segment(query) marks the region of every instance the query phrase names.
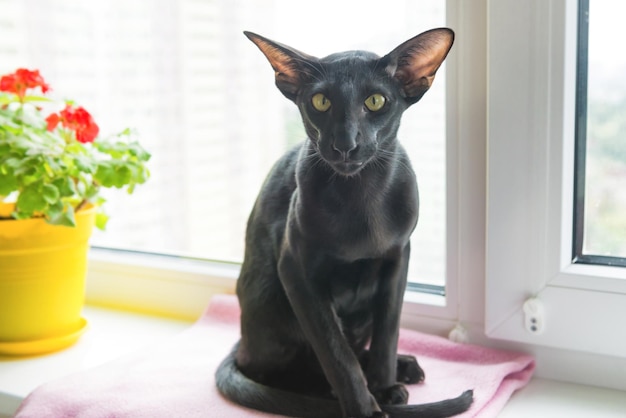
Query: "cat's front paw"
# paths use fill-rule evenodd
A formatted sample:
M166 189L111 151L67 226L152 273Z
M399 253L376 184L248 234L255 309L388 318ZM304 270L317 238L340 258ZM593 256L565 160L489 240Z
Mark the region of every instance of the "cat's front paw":
M397 381L409 384L417 383L422 382L425 378L425 374L423 370L419 365L415 357L410 355L398 355L397 364Z
M373 394L379 404L384 405L403 405L408 403L408 399L409 395L404 385L400 384L395 384L395 385L382 389L375 391Z

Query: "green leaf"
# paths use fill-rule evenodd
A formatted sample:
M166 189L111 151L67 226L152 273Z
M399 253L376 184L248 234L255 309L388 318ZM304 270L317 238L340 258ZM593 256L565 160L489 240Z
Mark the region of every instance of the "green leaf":
M100 187L93 183L89 183L87 187L86 187L82 196L87 199L91 201L95 198L97 198L98 194L100 191ZM93 202L96 203L98 202Z
M132 177L132 173L131 169L127 166L123 165L120 165L115 169L114 186L120 188L130 183Z
M105 230L107 222L108 222L109 218L106 214L100 212L96 214L95 220L95 224L97 228L101 230Z
M59 199L60 195L59 189L55 186L52 184L47 184L43 186L42 193L43 198L45 199L48 204L52 204L56 203Z
M62 197L67 197L72 196L77 193L76 187L75 187L73 182L69 179L64 177L60 177L56 179L51 183L59 190L59 192Z
M72 227L76 226L75 217L75 212L73 206L66 202L61 212L57 212L52 216L49 217L47 221L51 224L56 225L70 226Z
M24 219L28 219L32 217L32 214L30 213L21 212L17 211L14 211L11 215L13 218L19 220Z
M112 165L107 161L100 163L97 168L95 175L96 180L105 187L109 187L113 186L114 182L115 175L115 171Z
M41 162L41 158L38 156L31 156L20 160L19 165L15 167L15 171L14 172L16 176L32 176L36 174L45 172L45 169ZM41 177L40 175L36 177Z
M35 212L42 211L47 208L47 202L43 195L41 190L42 188L40 183L34 183L24 188L20 193L18 197L16 206L20 212L31 213Z
M11 168L15 168L13 169L20 167L21 163L21 159L17 157L13 157L5 160L5 166Z
M76 166L81 172L92 173L95 171L94 163L92 162L90 158L83 156L79 155L75 157L74 162Z
M15 172L14 172L16 176L21 176L26 177L35 175L38 172L37 167L25 164L23 165L15 168Z
M17 135L20 135L13 138L12 142L14 146L14 148L21 151L25 151L29 149L30 149L33 144L32 141L30 141L19 134L21 133L17 131Z
M130 183L132 179L132 170L126 165L127 163L123 161L118 161L112 160L104 162L99 165L95 175L95 177L100 184L105 187L115 187L120 188Z
M146 182L149 178L150 176L150 172L148 168L146 167L142 167L141 173L138 180L138 183L142 184Z
M9 174L4 174L0 171L0 194L5 196L14 191L18 189L17 179L13 175Z
M61 216L64 210L64 203L60 200L58 200L58 201L48 207L47 213L49 219L55 218Z
M141 161L147 161L149 160L151 156L139 143L135 142L134 142L130 144L129 144L128 148L131 155L135 156Z
M46 98L48 97L38 96L27 95L23 97L23 101L26 102L52 102L52 99Z

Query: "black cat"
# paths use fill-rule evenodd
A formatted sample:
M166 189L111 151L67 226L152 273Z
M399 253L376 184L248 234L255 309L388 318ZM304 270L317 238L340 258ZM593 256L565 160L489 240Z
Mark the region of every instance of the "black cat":
M274 69L276 85L284 95L298 106L309 139L286 154L276 163L265 182L248 220L245 257L236 289L241 307L241 339L216 372L217 387L226 398L245 406L266 412L299 417L435 417L456 415L468 409L474 396L470 390L456 398L423 405L407 405L408 393L403 383L418 383L425 377L414 356L397 356L399 322L406 282L410 248L408 240L418 220L418 192L414 173L406 153L396 139L402 113L430 88L436 72L453 44L454 32L443 27L425 32L405 42L382 58L367 51L342 52L319 59L246 31L245 35L264 53Z

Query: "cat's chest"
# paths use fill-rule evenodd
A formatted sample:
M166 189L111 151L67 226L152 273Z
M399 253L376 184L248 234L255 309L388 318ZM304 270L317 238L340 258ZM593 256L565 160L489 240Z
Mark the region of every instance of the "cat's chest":
M308 236L337 258L348 262L361 259L379 257L396 247L405 245L417 221L417 198L412 186L403 191L383 190L326 190L321 192L303 209L302 226ZM404 196L399 200L393 195L399 193Z

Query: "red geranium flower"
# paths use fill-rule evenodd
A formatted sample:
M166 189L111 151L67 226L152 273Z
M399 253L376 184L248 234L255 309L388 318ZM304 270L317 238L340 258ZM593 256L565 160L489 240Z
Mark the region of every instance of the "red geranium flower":
M46 118L48 132L55 129L60 122L63 127L75 131L77 141L83 143L93 142L99 133L99 128L89 113L82 107L74 107L68 104L65 109L58 113L53 113Z
M47 123L47 130L49 131L53 131L56 127L60 121L60 116L56 113L52 113L45 119Z
M49 89L48 85L40 74L38 70L33 71L21 68L14 73L3 76L0 79L0 91L10 92L16 94L21 98L25 95L27 89L39 87L41 88L42 93L46 93Z

